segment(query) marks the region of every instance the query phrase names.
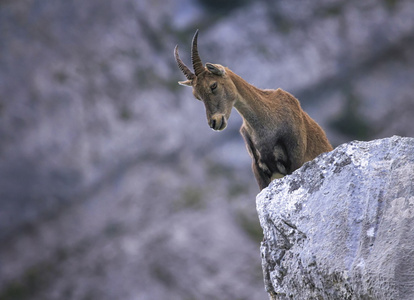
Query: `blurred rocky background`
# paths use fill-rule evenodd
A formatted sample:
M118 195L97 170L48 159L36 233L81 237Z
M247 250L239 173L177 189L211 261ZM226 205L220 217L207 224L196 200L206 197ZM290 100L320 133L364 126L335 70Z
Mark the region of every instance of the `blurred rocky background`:
M131 0L1 0L0 5L0 299L267 299L263 284L259 247L262 234L255 208L255 197L259 190L250 169L250 160L238 130L242 120L234 110L227 129L219 134L211 131L206 122L203 104L194 99L189 88L178 86L177 81L185 79L174 61L173 48L179 43L181 56L189 65L191 40L196 28L200 28L199 49L203 62L222 63L259 88L283 88L298 97L304 109L325 128L333 146L355 139L367 140L395 135L414 136L414 2L410 0L346 0L289 1Z

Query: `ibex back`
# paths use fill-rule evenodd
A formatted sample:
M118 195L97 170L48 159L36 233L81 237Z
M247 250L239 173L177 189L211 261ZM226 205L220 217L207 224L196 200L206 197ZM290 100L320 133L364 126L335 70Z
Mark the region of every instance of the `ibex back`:
M323 152L331 151L332 147L329 142L324 131L307 113L303 111L298 100L289 93L281 89L273 90L262 90L251 85L223 65L207 63L204 67L197 51L198 30L193 37L191 56L194 73L183 63L178 54L178 45L174 52L177 64L186 77L187 81L180 81L179 84L192 87L194 96L205 104L208 124L214 130L220 131L225 129L233 106L239 112L243 119L243 123L240 130L246 144L247 149L252 159L252 168L260 189L266 188L273 178L279 178L291 173Z

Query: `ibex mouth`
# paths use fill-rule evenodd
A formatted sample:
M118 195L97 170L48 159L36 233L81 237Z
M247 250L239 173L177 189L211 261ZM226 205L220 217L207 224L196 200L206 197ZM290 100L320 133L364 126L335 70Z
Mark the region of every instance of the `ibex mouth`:
M226 119L224 115L215 115L211 118L210 122L210 126L213 130L217 131L221 131L225 129L227 125Z

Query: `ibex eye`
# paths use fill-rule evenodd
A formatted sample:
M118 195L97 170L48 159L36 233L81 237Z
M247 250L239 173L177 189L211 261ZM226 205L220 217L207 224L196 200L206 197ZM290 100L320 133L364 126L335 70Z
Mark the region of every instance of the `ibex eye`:
M217 87L217 83L213 83L210 87L213 92Z

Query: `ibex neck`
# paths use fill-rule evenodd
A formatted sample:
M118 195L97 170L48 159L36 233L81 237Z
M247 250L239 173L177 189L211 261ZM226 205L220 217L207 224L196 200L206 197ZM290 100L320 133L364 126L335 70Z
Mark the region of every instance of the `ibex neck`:
M260 130L265 127L267 117L271 108L269 106L266 102L266 97L262 97L266 94L266 91L259 89L248 83L238 75L230 71L229 75L236 87L238 94L237 100L234 106L242 117L245 124L255 131Z

